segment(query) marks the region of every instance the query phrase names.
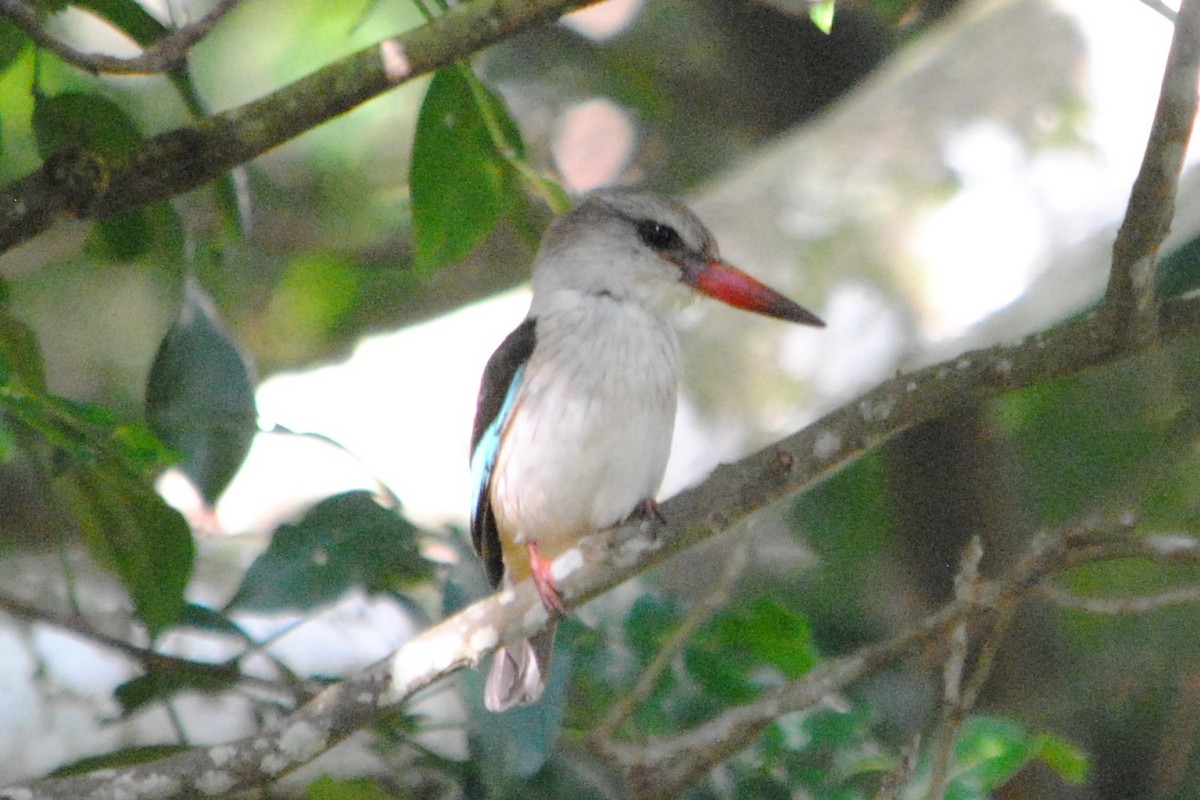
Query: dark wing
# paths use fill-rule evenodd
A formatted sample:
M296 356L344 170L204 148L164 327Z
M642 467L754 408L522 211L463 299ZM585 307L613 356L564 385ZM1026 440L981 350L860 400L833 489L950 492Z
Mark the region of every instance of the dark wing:
M474 494L471 517L472 545L483 561L492 586L499 586L504 569L498 528L491 505L490 488L492 473L504 430L516 400L524 371L536 343L536 320L530 317L507 336L488 361L483 374L471 440L471 468Z

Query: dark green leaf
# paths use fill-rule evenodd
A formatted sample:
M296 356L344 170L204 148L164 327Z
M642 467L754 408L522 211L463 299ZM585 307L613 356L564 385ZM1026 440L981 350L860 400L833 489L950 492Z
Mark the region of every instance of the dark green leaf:
M0 73L7 69L21 54L29 42L28 37L9 21L0 19Z
M246 640L250 638L241 627L219 612L198 604L188 603L177 622L178 626L216 633L232 635Z
M87 245L88 253L101 259L115 261L130 261L156 250L166 257L176 259L182 258L184 235L181 222L172 205L166 202L101 219L95 223Z
M209 504L215 501L242 464L257 428L254 382L247 361L222 324L204 290L193 280L188 278L181 312L161 343L149 376L146 394L146 413L148 424L158 437L181 457L179 468L189 477Z
M50 773L50 777L65 777L84 774L103 769L112 769L153 762L183 752L191 747L188 745L149 745L129 747L101 755L87 757L58 768Z
M163 25L134 0L75 0L74 5L88 9L117 27L140 45L145 46L170 33Z
M146 625L153 637L178 620L185 607L184 592L192 574L195 550L190 528L178 512L166 505L144 480L105 463L89 464L79 463L66 478L64 489L75 498L75 510L90 551L99 563L117 573L133 601L137 615Z
M58 151L68 148L78 148L103 157L116 158L124 155L137 144L141 136L136 126L120 107L104 96L80 92L66 92L52 97L36 93L32 121L39 154L44 159Z
M669 596L661 597L651 594L644 594L636 600L625 621L625 629L626 637L640 665L644 666L657 654L663 640L681 621L680 609L674 598Z
M785 679L794 679L806 673L817 660L807 621L784 608L771 598L763 597L744 609L732 609L717 615L700 631L687 651L685 660L690 674L710 695L723 698L730 702L741 702L755 696L761 689L753 674L764 665L777 668Z
M431 81L419 114L413 149L410 180L416 247L415 263L418 269L432 270L461 259L486 239L501 216L522 202L510 158L523 152L519 131L501 100L476 81L466 67L451 67L439 71Z
M232 688L241 676L236 663L214 664L195 663L183 661L172 661L156 668L144 675L137 677L118 686L114 692L114 697L121 705L123 714L127 716L153 703L168 699L182 691L193 691L210 694L222 692Z
M269 547L250 567L227 609L266 611L304 610L337 600L350 588L361 587L369 591L390 590L397 584L426 579L430 574L430 564L419 555L416 527L396 513L380 507L369 492L356 491L331 497L316 505L299 523L282 525L275 532Z
M184 610L184 591L193 571L194 545L187 523L152 490L152 480L168 462L169 454L148 431L136 425L120 424L108 410L49 395L11 380L0 385L0 408L5 414L6 422L22 436L35 440L56 451L60 487L70 500L91 556L119 576L134 603L136 613L154 636L176 620Z

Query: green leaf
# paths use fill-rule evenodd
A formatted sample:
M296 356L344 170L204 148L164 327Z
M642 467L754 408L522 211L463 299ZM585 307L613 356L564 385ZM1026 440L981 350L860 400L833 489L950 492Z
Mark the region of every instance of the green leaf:
M425 579L431 575L431 567L419 553L417 538L418 529L400 515L379 506L369 492L357 491L331 497L316 505L299 523L282 525L275 531L268 549L251 564L237 592L226 608L259 611L306 610L337 600L350 588L361 587L369 591L389 590L399 583L409 583Z
M65 148L78 148L106 158L119 158L133 148L141 139L139 129L118 105L104 96L76 91L52 96L35 93L32 121L38 152L44 159Z
M8 426L25 440L34 441L54 450L60 466L58 487L70 501L88 549L97 562L116 573L132 599L137 614L153 636L175 621L185 609L184 591L193 571L194 545L188 524L152 490L152 480L169 462L169 454L151 433L139 426L120 423L108 410L49 395L14 380L10 371L7 382L0 384L0 407Z
M652 660L658 651L664 638L669 632L680 624L681 618L680 610L674 597L668 596L659 597L653 594L643 594L634 603L624 623L626 637L640 665L644 666Z
M501 100L478 82L466 67L457 66L438 71L432 79L418 117L410 174L413 221L416 244L415 266L421 270L432 270L461 259L486 239L502 215L523 203L513 162L524 155L519 131Z
M95 223L87 243L87 253L102 260L126 262L156 251L166 258L182 260L185 236L181 220L171 204L164 202L101 219Z
M829 34L833 26L835 10L835 0L819 0L817 3L810 2L809 15L812 22L822 33Z
M946 798L984 797L1003 785L1034 759L1050 756L1047 762L1066 779L1076 783L1086 777L1087 763L1082 753L1065 741L1049 734L1032 735L1015 722L998 718L976 716L968 719L963 725L955 747L951 781Z
M88 464L79 462L71 469L63 488L74 500L75 511L90 552L97 561L118 575L134 603L136 613L150 631L152 638L179 619L185 607L184 592L192 573L195 551L190 529L178 512L166 505L143 478L107 463Z
M1033 749L1038 757L1060 776L1065 781L1073 785L1082 785L1088 778L1090 770L1087 756L1080 748L1061 738L1049 733L1042 733L1036 737Z
M180 661L164 662L146 674L132 679L118 686L114 692L114 697L121 704L123 714L127 716L153 703L168 699L182 691L193 691L208 694L223 692L233 687L240 678L240 671L235 661L220 664Z
M252 373L244 356L222 324L205 291L190 277L186 282L184 299L179 315L161 343L150 372L146 394L146 418L153 432L182 458L178 467L191 479L207 502L214 502L243 463L258 426Z
M700 631L687 651L685 660L689 673L710 695L723 698L728 702L743 702L758 694L761 687L751 675L762 666L776 667L785 679L794 679L808 672L816 662L816 653L807 621L767 597L762 597L744 609L733 609L717 615Z
M152 762L189 750L191 745L144 745L125 748L100 755L86 757L53 770L49 777L65 777L84 774L103 769L111 769L125 767Z
M7 309L0 307L0 363L8 374L1 381L5 383L13 379L22 385L34 390L43 390L45 386L44 366L36 334L24 323L9 313Z
M370 778L336 779L329 776L322 776L309 785L304 796L306 800L392 800L398 796L387 791L375 780Z

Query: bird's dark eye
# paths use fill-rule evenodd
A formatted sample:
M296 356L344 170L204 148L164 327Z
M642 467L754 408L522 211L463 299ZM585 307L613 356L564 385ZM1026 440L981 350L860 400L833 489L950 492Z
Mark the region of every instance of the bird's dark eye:
M672 226L651 220L643 220L637 224L637 232L643 243L654 250L661 251L669 250L678 246L682 242L678 233Z

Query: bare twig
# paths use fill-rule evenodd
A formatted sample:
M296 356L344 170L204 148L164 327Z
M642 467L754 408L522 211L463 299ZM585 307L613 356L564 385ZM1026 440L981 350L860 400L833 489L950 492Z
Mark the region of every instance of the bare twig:
M1136 557L1163 563L1200 563L1200 541L1184 536L1135 536L1124 518L1089 527L1043 533L1035 536L1023 558L1000 580L982 581L916 626L886 642L863 649L852 655L825 661L807 675L744 706L732 708L700 726L669 738L649 738L631 742L608 742L605 755L629 773L634 796L641 800L676 797L719 762L745 747L770 723L785 713L809 709L834 692L870 673L945 643L960 625L984 618L1008 617L1023 600L1039 596L1038 588L1047 576L1088 563ZM973 703L991 665L986 661L963 689L961 703ZM1001 618L988 635L994 640L1003 634L1006 624Z
M1174 10L1161 0L1141 0L1142 3L1152 9L1171 22L1175 22L1177 14Z
M727 605L748 562L748 544L744 541L733 548L721 577L714 589L700 602L696 605L682 622L666 639L649 665L644 669L632 691L617 701L601 723L588 737L594 741L601 741L611 738L639 705L645 701L675 657L691 640L693 633L717 611Z
M10 20L38 45L53 52L65 61L93 74L132 75L146 75L164 72L182 62L195 44L210 33L220 19L235 6L238 0L222 0L200 19L156 41L137 56L126 58L97 53L87 53L77 50L54 36L47 31L37 10L29 3L19 0L0 0L0 15Z
M912 779L919 761L921 737L918 732L901 750L900 757L894 769L885 775L874 800L899 800L902 796L902 792Z
M1083 597L1053 585L1046 585L1039 588L1040 595L1060 606L1079 610L1094 614L1116 615L1133 614L1142 614L1170 606L1200 603L1200 586L1182 587L1144 596L1100 597Z
M936 740L928 794L929 800L942 800L950 772L954 743L970 705L963 700L962 685L969 648L967 625L964 621L955 626L949 638L948 652L943 671L942 717ZM983 556L982 539L975 535L964 550L955 579L955 597L960 600L967 600L977 592L979 580L979 566Z
M1198 79L1200 71L1200 0L1183 0L1175 22L1175 29L1156 112L1140 170L1133 187L1127 211L1114 244L1113 258L1105 301L1105 311L1118 342L1153 337L1158 323L1154 279L1158 251L1168 233L1173 216L1179 177L1196 115Z
M66 631L102 647L120 653L136 663L146 671L183 672L193 675L204 673L219 681L229 680L243 686L285 697L293 702L313 696L312 686L302 687L245 674L238 671L238 664L251 650L225 662L201 662L144 648L94 629L79 617L60 614L38 608L13 598L0 595L0 613L28 623L39 623Z

